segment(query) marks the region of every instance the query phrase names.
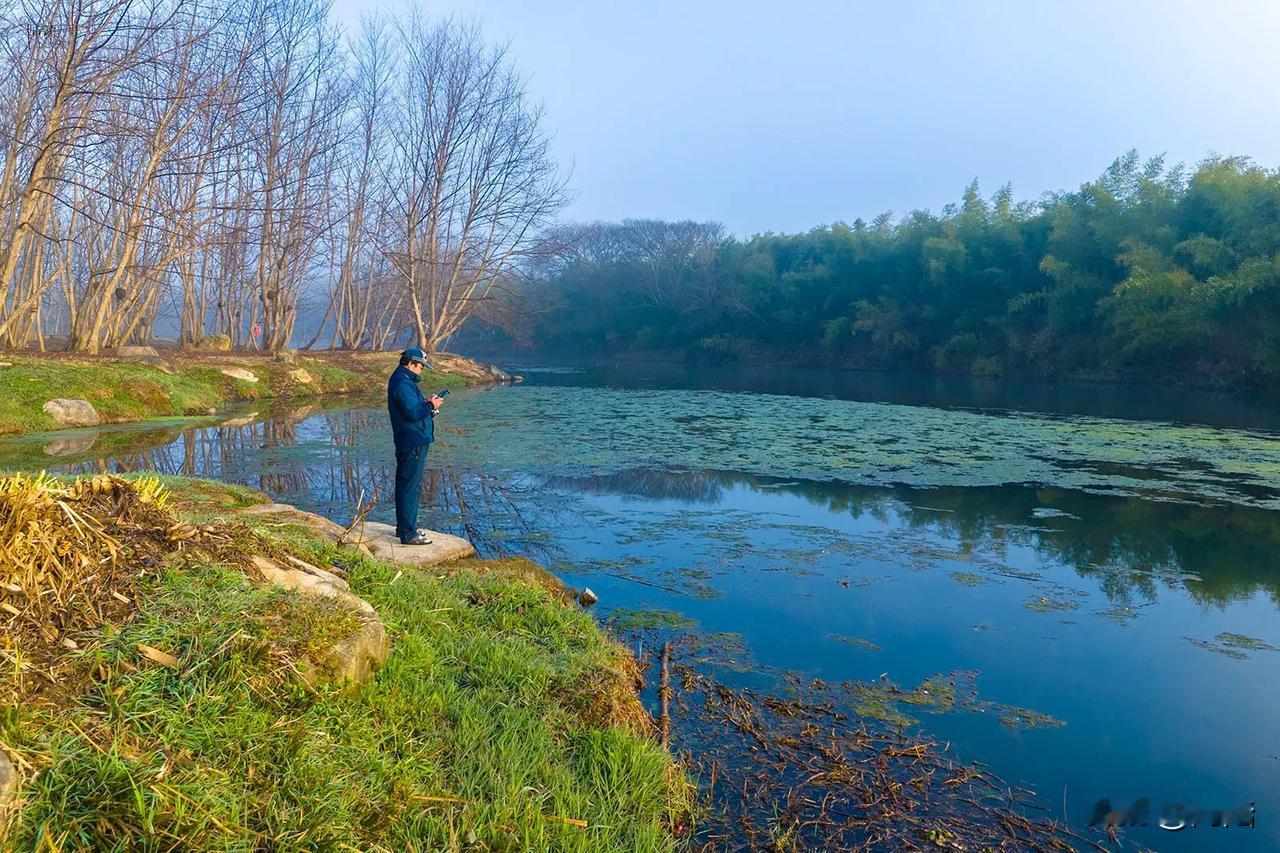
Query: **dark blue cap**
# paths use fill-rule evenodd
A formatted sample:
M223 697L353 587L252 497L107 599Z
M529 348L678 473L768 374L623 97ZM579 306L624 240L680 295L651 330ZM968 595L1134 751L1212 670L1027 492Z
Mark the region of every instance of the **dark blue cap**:
M417 347L409 347L401 353L401 356L408 359L420 362L425 362L426 356L425 352L421 349Z

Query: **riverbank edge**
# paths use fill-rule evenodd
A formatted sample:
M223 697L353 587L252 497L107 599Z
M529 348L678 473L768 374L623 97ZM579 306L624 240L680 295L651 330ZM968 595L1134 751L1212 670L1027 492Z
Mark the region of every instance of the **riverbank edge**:
M0 705L0 758L19 769L16 801L0 801L0 849L21 842L124 838L278 841L262 831L272 821L251 803L225 803L226 790L199 788L210 776L285 800L281 820L305 825L312 839L380 845L413 839L487 849L674 850L689 821L694 789L673 757L656 742L653 721L639 699L640 670L634 656L580 608L553 574L528 560L468 558L427 566L376 559L329 519L277 504L255 490L209 480L179 477L124 477L126 481L157 480L170 492L172 513L185 525L216 536L231 530L237 543L257 542L251 560L333 567L386 626L391 656L366 685L312 683L298 659L280 662L280 651L332 644L337 635L323 601L312 616L282 616L281 594L246 584L244 566L182 562L161 572L127 621L70 643L94 674L51 689L53 700ZM290 741L307 740L306 773L287 763L235 767L244 744L270 741L282 729ZM259 662L220 680L200 653L217 657L239 635L273 647ZM240 726L230 750L209 742L210 711L203 703L225 703L218 724ZM411 749L412 733L428 730L439 742L434 749ZM359 785L365 779L370 791L343 790L343 803L331 802L333 782ZM262 634L262 620L288 640L281 646ZM309 601L305 594L284 593L289 606ZM252 705L265 695L264 708L229 708L237 700ZM314 764L331 760L334 766L316 774ZM145 714L130 715L135 700L145 706Z
M212 415L224 408L261 401L309 401L343 394L370 395L381 390L397 362L397 354L314 351L277 355L167 350L161 355L88 356L66 353L0 353L0 436L26 435L68 428ZM425 387L435 390L507 383L517 379L490 365L445 352L429 356L429 369L422 374ZM79 401L51 406L50 401Z
M1234 380L1215 373L1179 376L1157 371L1126 371L1095 368L1068 370L1021 370L1011 367L992 372L912 366L895 367L869 361L831 355L820 348L792 351L750 348L728 358L691 348L648 350L618 350L588 353L580 356L535 349L506 351L477 349L476 359L497 363L542 361L558 366L588 363L616 363L738 368L791 368L809 370L828 370L854 374L1002 381L1042 382L1052 385L1082 385L1147 388L1165 391L1201 391L1231 394L1271 401L1280 399L1280 386L1253 381Z

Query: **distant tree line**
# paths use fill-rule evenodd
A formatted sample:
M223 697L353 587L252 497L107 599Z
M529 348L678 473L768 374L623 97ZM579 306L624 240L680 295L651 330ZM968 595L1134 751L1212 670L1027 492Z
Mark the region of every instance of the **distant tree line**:
M215 336L230 344L274 350L299 343L371 348L411 339L433 349L494 294L514 263L526 257L564 199L538 109L502 49L487 45L475 27L453 21L429 22L411 8L391 20L368 19L352 38L336 29L324 0L0 0L0 347L61 346L86 353L149 339L161 314L175 318L181 343L196 346ZM309 341L297 340L301 313L315 332Z
M712 361L777 356L854 365L998 375L1005 373L1149 373L1274 385L1280 382L1280 174L1241 158L1210 158L1191 171L1129 153L1077 191L1047 194L1036 202L1015 203L1009 186L984 199L975 182L938 216L918 210L895 222L889 214L788 235L764 234L743 240L726 237L721 227L711 223L636 221L559 228L549 238L567 250L526 268L522 290L530 308L511 332L546 350L580 353L677 352Z

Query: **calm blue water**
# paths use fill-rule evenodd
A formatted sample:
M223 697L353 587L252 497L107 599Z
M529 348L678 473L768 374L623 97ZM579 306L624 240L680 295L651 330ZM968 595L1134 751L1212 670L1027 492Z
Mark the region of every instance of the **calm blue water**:
M763 683L788 670L831 681L887 679L908 688L937 673L970 673L978 695L964 707L939 714L905 707L922 731L1038 792L1053 811L1081 827L1101 797L1122 808L1141 797L1190 807L1231 808L1257 801L1256 830L1131 831L1128 838L1159 850L1280 850L1280 424L1274 409L1227 397L1112 389L980 388L797 371L786 374L689 373L671 369L584 371L524 369L526 384L450 396L431 455L423 525L465 533L490 553L523 553L552 566L573 586L589 585L601 596L601 618L651 608L680 612L704 632L724 633L742 644L743 682ZM0 466L149 469L220 477L261 488L276 497L347 521L359 495L380 501L370 517L390 521L390 439L381 407L300 410L238 425L149 427L12 440L0 447ZM1039 726L1007 726L1011 707L1038 713Z

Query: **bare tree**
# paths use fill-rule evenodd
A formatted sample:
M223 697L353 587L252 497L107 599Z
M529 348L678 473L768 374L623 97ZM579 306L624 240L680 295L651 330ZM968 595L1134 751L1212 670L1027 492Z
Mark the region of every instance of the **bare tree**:
M28 327L28 317L38 310L43 293L44 231L58 214L59 191L80 183L67 175L94 157L93 139L110 119L110 107L103 107L121 77L145 65L153 40L171 20L175 7L121 0L24 0L4 7L2 24L6 74L0 84L0 101L4 104L3 139L5 163L0 176L0 202L6 211L0 230L0 333L11 343L17 342L15 332ZM29 265L22 276L18 273L24 262Z
M266 20L251 73L251 82L263 96L259 113L253 118L262 129L250 141L248 154L251 172L256 179L253 206L255 223L253 289L261 314L251 309L248 320L261 326L260 347L273 352L289 345L297 318L297 301L321 240L327 236L330 181L336 162L344 93L337 75L341 58L336 34L328 20L328 5L318 0L277 0L265 9Z
M393 44L388 41L387 26L374 16L364 19L354 47L349 120L351 127L343 149L344 159L336 175L336 186L332 197L336 206L335 230L330 261L331 298L327 313L333 320L332 347L357 350L369 341L375 294L385 289L387 263L375 250L374 232L378 229L377 208L373 195L375 188L375 165L385 153L385 125L395 60Z
M437 348L480 308L492 309L517 265L545 242L536 239L566 198L540 117L502 49L487 46L476 27L451 21L430 24L415 10L389 25L369 21L346 51L322 0L0 0L0 346L45 346L48 335L65 336L69 347L86 353L150 339L162 314L176 319L180 343L190 346L222 334L234 345L279 350L302 338L346 348L383 347L409 336Z
M110 104L109 147L115 154L101 179L92 221L109 240L91 258L87 277L71 322L71 348L90 351L148 337L171 272L187 266L201 239L203 186L222 142L218 121L225 113L229 95L247 53L232 39L223 38L208 11L193 4L181 8L156 40L145 64L121 77ZM228 67L227 57L239 46L239 58Z
M506 273L565 202L564 184L552 159L540 109L531 103L503 48L487 47L476 27L451 20L429 25L421 15L412 12L395 28L403 61L396 81L396 114L391 123L390 155L382 175L387 233L378 234L378 246L401 278L419 344L431 351L454 334L483 301L491 298Z

